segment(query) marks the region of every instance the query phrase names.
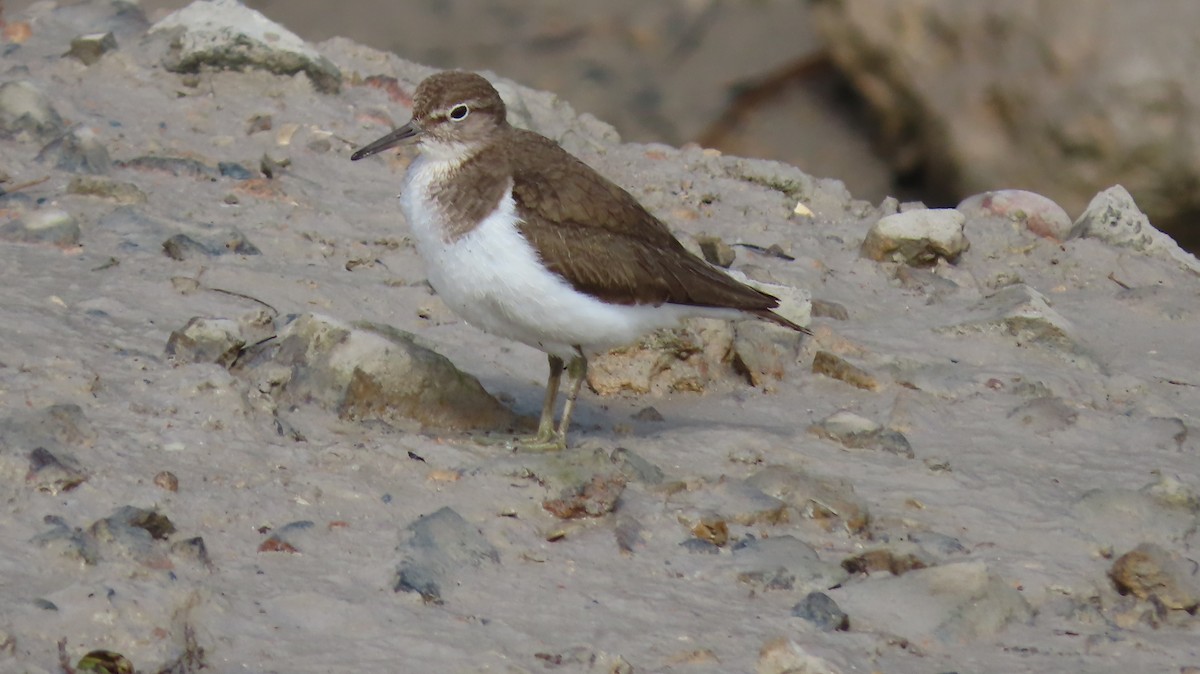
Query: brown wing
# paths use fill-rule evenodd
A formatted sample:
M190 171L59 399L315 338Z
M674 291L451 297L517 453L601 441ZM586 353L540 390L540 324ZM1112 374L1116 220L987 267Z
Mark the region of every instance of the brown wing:
M517 151L511 156L514 175L513 197L528 214L519 228L541 254L544 263L578 290L608 302L624 304L672 304L739 309L800 330L768 310L778 306L778 299L738 282L687 251L661 222L647 211L631 195L548 140L535 134L518 131Z

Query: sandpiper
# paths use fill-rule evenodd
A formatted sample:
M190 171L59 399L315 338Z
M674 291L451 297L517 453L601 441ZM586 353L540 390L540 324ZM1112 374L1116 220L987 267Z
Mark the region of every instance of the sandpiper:
M546 137L508 124L505 105L495 88L481 75L459 71L435 73L417 85L410 122L355 152L350 159L359 160L406 142L415 142L420 152L404 175L400 202L432 287L457 315L484 331L527 344L548 354L549 376L537 434L519 443L529 449L565 449L571 415L587 371L587 356L624 345L655 329L674 326L687 317L761 318L806 334L810 331L775 313L779 299L750 287L688 252L661 222L628 193ZM563 369L568 372L568 392L559 424L553 419Z

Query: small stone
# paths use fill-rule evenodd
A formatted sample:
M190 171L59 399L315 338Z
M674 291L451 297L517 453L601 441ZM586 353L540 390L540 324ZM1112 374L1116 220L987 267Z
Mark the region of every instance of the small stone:
M1003 218L1017 224L1035 235L1061 242L1069 237L1072 227L1072 221L1064 209L1051 199L1030 191L1010 189L985 192L968 197L959 203L956 208L970 219L991 216Z
M62 134L63 122L46 97L32 82L22 81L10 81L0 84L0 135L15 136L21 134L26 134L34 139L44 140Z
M860 389L875 391L880 390L883 386L878 378L864 369L852 364L844 358L827 351L818 351L814 356L812 367L812 372L845 382Z
M221 176L237 180L248 180L254 177L250 170L246 169L242 164L235 162L218 162L218 171Z
M293 521L273 530L258 548L258 552L284 552L296 554L302 551L302 539L311 536L315 531L315 523L309 520Z
M1078 411L1056 397L1040 397L1025 402L1014 409L1008 414L1008 418L1016 421L1023 427L1035 433L1042 434L1064 430L1075 424L1078 417Z
M98 61L105 53L115 50L119 46L112 32L82 35L71 40L69 51L64 55L77 59L86 65L91 65Z
M53 495L73 490L89 478L88 474L80 468L75 460L64 456L57 456L43 447L38 447L31 452L29 458L29 471L26 477L26 482L34 487L37 491Z
M204 567L211 568L213 564L204 541L202 537L194 537L174 542L170 547L170 553L184 559L189 559L199 563Z
M849 629L849 618L833 599L823 592L811 592L801 601L792 608L791 614L812 624L821 631L844 631Z
M661 468L646 459L635 451L622 447L617 447L610 456L610 461L617 466L619 471L628 479L648 485L657 485L662 483L664 479L664 474Z
M680 547L684 548L688 552L694 554L711 554L715 555L720 553L721 548L710 541L697 538L689 538L680 543Z
M485 390L476 378L459 371L447 358L420 344L414 336L384 325L367 323L349 324L315 314L300 314L280 330L277 338L250 348L241 360L247 366L235 369L235 373L250 379L259 390L267 391L282 410L311 403L337 413L341 418L360 421L415 422L423 427L454 430L503 430L513 428L516 417Z
M895 261L914 266L932 265L941 257L952 263L970 246L962 232L966 217L955 209L919 209L884 216L870 229L863 242L861 252L863 256L879 262Z
M665 420L662 414L653 406L647 406L632 415L631 418L637 421L644 422L662 422Z
M61 557L89 566L96 565L100 560L99 545L92 535L78 528L73 528L69 526L60 518L53 516L46 516L45 521L52 529L32 537L31 542L44 548Z
M76 220L67 212L59 208L49 207L26 214L23 218L9 222L0 227L0 240L24 243L48 244L63 248L69 248L78 245L81 237L81 230Z
M114 180L107 178L92 176L75 176L69 183L67 189L68 193L107 199L123 205L133 205L147 203L148 197L136 184Z
M629 554L646 544L645 528L640 521L630 515L623 515L618 517L614 526L614 534L619 550L623 553Z
M1172 546L1196 528L1196 507L1186 502L1180 503L1172 499L1165 499L1158 493L1146 489L1140 490L1116 488L1093 489L1084 494L1071 506L1072 525L1093 540L1098 549L1128 550L1146 542Z
M733 366L745 376L750 384L756 387L769 390L779 381L783 379L788 364L795 361L802 339L801 334L761 321L744 321L736 324L734 328L735 334L733 346Z
M273 118L271 114L267 113L261 113L251 116L247 121L247 126L246 135L252 135L259 132L271 130L273 125Z
M323 93L338 93L342 75L336 66L289 30L235 0L214 0L207 2L194 2L160 20L151 27L150 34L164 34L169 42L162 64L169 72L194 73L205 67L226 70L260 69L280 75L306 74L317 90Z
M732 549L735 568L738 572L738 581L763 591L778 590L822 591L839 585L849 579L849 574L839 565L822 561L811 546L790 535L762 538L748 537L738 542Z
M78 126L53 141L39 151L38 160L43 160L57 153L56 169L70 172L103 175L110 171L112 163L106 147L98 138L95 132L90 127Z
M701 520L691 527L691 533L698 539L707 541L718 547L723 547L729 542L729 534L728 525L725 520L718 518L701 518Z
M704 258L711 264L725 268L729 268L735 260L736 256L735 249L718 236L698 236L697 242Z
M819 317L830 318L836 320L849 320L849 315L848 310L841 304L836 302L814 298L812 301L812 317Z
M204 240L198 240L186 234L176 234L162 243L163 251L169 258L180 261L194 258L199 256L214 257L227 254L250 255L260 255L261 251L239 231L234 228L223 233L216 234L208 237Z
M614 510L626 484L625 478L617 473L610 475L595 475L587 483L566 488L559 498L546 500L542 505L544 509L560 519L571 519L602 516Z
M486 562L496 564L500 562L499 552L477 529L448 506L420 518L407 527L409 538L401 547L404 557L398 567L394 591L417 592L426 602L440 604L444 601L444 588L448 589L462 570L468 567L477 567Z
M825 659L809 653L804 647L792 640L783 637L779 637L766 642L761 649L754 674L841 674L841 670Z
M75 667L76 670L84 672L93 672L97 674L135 674L135 670L131 661L125 656L117 652L106 650L95 650L89 652L80 658Z
M131 506L119 507L111 516L96 521L86 531L100 546L106 558L113 557L129 559L150 568L159 569L170 569L172 564L165 551L156 545L154 541L164 539L176 529L168 518L152 510L147 510Z
M870 575L874 573L888 573L894 576L898 576L913 570L926 568L935 564L935 560L931 559L921 548L914 543L901 541L861 552L843 559L840 565L850 573Z
M1194 579L1194 563L1153 543L1144 543L1117 558L1108 574L1119 592L1132 595L1144 600L1153 598L1169 609L1194 612L1200 604L1200 587Z
M233 364L246 344L240 323L232 319L193 317L184 327L171 333L166 346L166 354L177 362L188 363L215 363L227 368Z
M784 466L767 466L746 480L747 485L760 489L764 493L786 503L803 518L813 520L827 529L841 528L850 533L859 533L865 530L870 520L868 507L856 494L848 481L838 478L826 478L810 475L800 470Z
M179 486L179 481L177 476L173 473L169 471L162 471L154 476L154 484L165 491L173 492L178 492Z

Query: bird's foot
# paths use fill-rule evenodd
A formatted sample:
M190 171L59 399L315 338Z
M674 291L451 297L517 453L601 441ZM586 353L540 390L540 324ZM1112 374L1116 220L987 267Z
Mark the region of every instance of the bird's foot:
M566 439L564 435L552 431L548 433L540 432L536 434L517 436L487 436L474 438L479 445L502 446L512 451L539 452L549 452L562 451L566 449Z

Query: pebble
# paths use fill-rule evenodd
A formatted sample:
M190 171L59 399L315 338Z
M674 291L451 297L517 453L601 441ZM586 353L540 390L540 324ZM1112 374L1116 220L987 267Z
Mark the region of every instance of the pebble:
M830 318L836 320L849 320L849 313L845 306L839 303L827 300L814 298L811 300L812 312L812 316L817 317Z
M813 373L841 381L861 389L872 391L877 391L883 389L883 384L879 378L865 369L851 363L846 359L831 352L822 350L815 353L811 368Z
M89 474L80 467L77 461L60 453L56 455L43 447L37 447L29 453L29 471L24 479L37 491L53 495L73 490L89 478Z
M269 20L264 15L233 0L213 0L209 2L196 2L166 16L150 28L150 35L165 35L163 65L169 72L194 73L205 67L223 70L261 69L278 75L306 74L318 91L330 94L339 93L342 76L337 67L287 28Z
M857 495L849 482L840 478L828 478L811 475L799 469L785 466L768 466L746 479L747 486L759 489L764 493L785 503L803 518L813 520L827 530L842 529L852 534L863 533L869 524L870 516L866 503Z
M649 485L658 485L664 481L665 475L661 468L646 459L640 454L628 448L617 447L610 456L610 460L627 479Z
M169 258L180 261L191 259L198 256L215 257L228 254L247 255L261 255L260 249L247 239L243 233L234 228L222 233L215 233L200 239L181 233L172 236L162 243L162 249Z
M206 545L202 537L197 536L191 538L185 539L172 543L170 550L172 554L182 559L194 561L207 568L212 568L213 564Z
M236 180L248 180L254 177L254 174L240 163L224 161L226 162L218 162L218 173L223 177L227 177Z
M911 459L916 457L906 437L900 432L886 428L869 419L845 410L841 410L809 427L808 431L817 436L834 441L849 449L874 449L903 456Z
M477 379L457 369L450 360L417 342L413 335L380 324L360 323L353 325L324 316L308 313L299 315L280 329L277 337L246 353L246 365L235 372L269 394L281 408L313 404L354 421L416 422L422 427L447 430L508 430L516 424L514 414L484 390Z
M1156 601L1169 609L1194 612L1200 604L1200 587L1195 580L1196 564L1153 543L1143 543L1118 557L1109 571L1109 575L1120 594L1131 594L1140 599Z
M724 358L732 349L734 330L726 321L699 320L686 327L659 331L643 338L635 344L610 351L589 359L587 382L591 389L603 396L627 393L663 395L678 392L703 392L712 379L734 372Z
M739 582L749 585L758 591L775 590L794 590L804 592L821 591L840 585L849 578L849 573L839 565L821 561L815 549L790 534L766 538L748 537L738 542L732 549L734 564Z
M112 163L107 149L91 128L84 126L77 126L49 143L39 152L38 159L42 160L57 153L55 168L69 172L102 175L110 171Z
M729 268L737 258L735 249L718 236L698 236L696 239L703 257L711 264L725 268Z
M861 254L869 259L879 262L895 261L914 266L931 265L941 258L953 263L970 246L963 232L966 217L955 209L917 209L884 216L869 230L861 246Z
M300 552L317 531L314 521L308 520L301 520L288 523L271 531L267 538L259 545L258 552L284 552L295 554Z
M1116 185L1097 194L1073 225L1069 238L1095 238L1113 246L1128 248L1151 255L1167 258L1193 273L1200 273L1200 259L1185 251L1168 235L1153 227L1146 215L1139 210L1129 192L1122 186Z
M1030 191L1010 189L985 192L968 197L960 202L955 208L972 221L990 216L1000 217L1014 223L1035 235L1061 242L1069 238L1073 224L1067 212L1059 205L1047 197Z
M630 416L636 421L647 422L663 422L665 419L661 413L653 406L647 406Z
M0 134L18 136L23 134L35 139L44 140L60 135L63 129L63 121L46 96L32 83L22 80L14 80L0 84Z
M94 33L80 36L71 40L70 49L65 55L79 60L85 65L91 65L97 62L104 54L117 49L118 45L115 36L111 31L104 33Z
M1035 433L1042 434L1065 430L1075 424L1079 414L1077 410L1069 406L1062 400L1056 397L1039 397L1021 404L1008 413L1008 418L1017 422L1024 428Z
M398 567L393 590L418 593L426 603L442 604L445 599L443 593L452 586L456 577L466 568L477 567L486 562L496 564L500 562L499 552L478 529L448 506L419 518L407 527L408 538L401 546L403 558Z
M100 560L99 544L91 534L80 529L71 527L62 519L54 516L48 516L44 521L52 527L48 530L32 537L31 542L46 549L54 555L75 562L91 566L98 564Z
M799 333L762 321L743 321L734 325L733 360L734 367L745 376L751 385L766 390L770 390L785 377L787 365L795 361L803 339Z
M790 639L783 637L777 637L766 642L761 648L755 670L755 674L841 674L842 670L826 659L809 653L805 647Z
M86 531L100 547L104 559L126 559L153 569L169 569L173 566L165 549L157 545L155 541L164 540L176 529L169 519L153 510L147 510L131 506L124 506L114 511L110 516L96 521Z
M47 207L28 213L21 218L7 223L0 227L0 240L23 243L46 244L64 248L70 248L78 245L82 234L79 224L71 214L61 208Z
M844 631L849 629L849 618L833 599L823 592L815 591L805 596L803 600L792 607L791 615L802 619L812 624L821 631Z
M67 187L68 193L107 199L122 205L133 205L144 204L149 200L147 196L136 184L101 177L89 176L77 176L72 178Z
M868 575L880 573L887 573L897 577L911 571L934 566L937 562L918 545L912 542L898 541L869 549L844 558L840 565L850 573Z
M626 479L621 474L608 474L606 475L595 475L586 483L566 488L558 498L545 500L542 505L545 510L560 519L595 518L614 512L618 501L626 486Z
M233 364L246 344L240 322L231 319L194 317L182 328L171 332L166 345L166 354L177 363L215 363L227 368Z

